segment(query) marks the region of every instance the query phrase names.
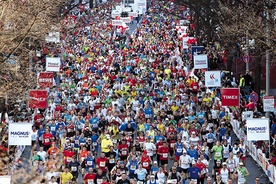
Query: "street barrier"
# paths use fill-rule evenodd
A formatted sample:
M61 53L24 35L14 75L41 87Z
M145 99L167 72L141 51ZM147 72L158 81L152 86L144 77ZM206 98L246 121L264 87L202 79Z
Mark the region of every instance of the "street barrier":
M256 161L259 167L261 167L264 172L270 181L270 182L275 183L276 183L276 167L272 165L269 163L269 159L267 159L265 155L262 151L262 150L257 148L254 144L253 141L247 141L247 139L246 135L243 130L240 126L240 122L236 120L232 120L231 124L233 128L233 132L234 132L240 141L240 139L244 139L245 146L246 145L248 148L248 154L252 157L254 161Z

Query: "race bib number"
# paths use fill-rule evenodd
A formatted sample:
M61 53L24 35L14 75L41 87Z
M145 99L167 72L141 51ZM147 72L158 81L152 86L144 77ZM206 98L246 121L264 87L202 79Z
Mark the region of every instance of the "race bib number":
M132 170L136 170L136 166L135 165L131 165L130 169Z
M143 162L143 167L148 167L149 165L149 163L147 162Z
M109 163L113 164L114 162L115 164L115 159L113 158L111 159L109 159Z
M79 144L79 140L75 140L75 144Z
M100 167L105 167L105 162L100 162L99 166L100 164Z
M45 143L49 143L50 141L47 137L45 140Z
M170 145L172 149L174 147L174 143L172 143Z
M93 142L93 145L96 146L97 146L97 142Z
M39 137L39 141L42 141L42 137Z
M51 127L51 131L55 131L57 129L55 127Z
M91 179L89 179L87 180L88 184L94 184L94 181Z
M77 167L73 166L75 167L71 167L71 170L75 172L76 170L77 172Z
M87 165L91 166L92 165L92 161L87 161Z
M127 155L127 151L122 151L122 155Z
M221 153L220 152L216 152L215 155L216 157L220 157L221 155Z
M178 153L182 153L182 149L180 148L178 148L177 151Z
M68 157L67 156L67 161L69 164L72 160L72 158Z
M163 156L163 158L167 158L168 157L168 153L164 153Z
M104 179L97 179L97 184L102 184L103 180Z

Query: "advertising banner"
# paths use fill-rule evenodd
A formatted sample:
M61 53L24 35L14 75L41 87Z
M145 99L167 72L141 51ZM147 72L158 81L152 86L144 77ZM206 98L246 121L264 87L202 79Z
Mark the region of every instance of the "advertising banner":
M142 11L143 12L138 12L144 14L146 12L147 8L147 0L135 0L134 2L134 6L137 6L139 10L139 7Z
M0 176L0 184L10 184L11 182L11 176L9 175L5 175L7 176Z
M247 119L246 123L247 127L247 139L252 141L259 140L269 140L269 134L270 136L269 129L269 119L263 118L255 118L253 119Z
M123 25L123 21L121 20L112 20L112 26L122 26Z
M240 104L240 89L238 88L222 88L221 91L221 100L222 106L239 106Z
M26 145L31 146L31 138L32 124L30 123L10 123L9 126L9 137L8 142L9 140L9 145Z
M196 56L199 52L200 53L205 50L205 47L203 46L192 46L191 49L192 54L192 58L193 58L195 54Z
M206 71L205 74L205 87L220 87L221 85L221 72L219 71Z
M38 83L40 87L41 88L45 88L50 87L50 89L53 85L53 73L51 72L40 72L38 76Z
M263 108L264 112L273 112L274 110L274 96L264 96L263 99Z
M34 108L39 108L43 109L47 108L47 99L48 95L46 90L30 90L29 93L29 108L36 109Z
M246 111L242 112L242 120L252 119L253 117L253 111Z
M194 60L193 58L194 62L194 69L201 69L208 68L208 60L207 55L194 55Z
M59 72L60 70L60 64L61 66L60 58L58 57L46 57L46 71L48 71Z

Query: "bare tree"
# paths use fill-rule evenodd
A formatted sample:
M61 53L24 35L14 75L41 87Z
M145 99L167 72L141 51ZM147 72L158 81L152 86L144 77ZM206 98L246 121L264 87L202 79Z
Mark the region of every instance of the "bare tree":
M39 48L44 39L46 34L50 31L52 26L57 24L60 16L59 12L59 8L64 4L63 0L52 1L50 0L37 1L23 0L0 0L0 96L5 97L6 93L10 100L17 99L26 99L26 92L36 86L36 74L31 71L32 59L35 49Z

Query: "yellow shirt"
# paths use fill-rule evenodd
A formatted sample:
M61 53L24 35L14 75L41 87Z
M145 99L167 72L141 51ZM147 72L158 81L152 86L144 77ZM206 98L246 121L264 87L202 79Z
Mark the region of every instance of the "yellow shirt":
M180 108L177 106L172 106L171 108L174 113L176 111Z
M157 129L161 131L163 134L165 131L165 125L163 124L158 124L157 127Z
M169 74L171 73L171 69L168 69L168 68L164 70L164 73L168 75Z
M66 173L67 172L62 172L60 176L61 180L61 182L62 184L66 184L70 182L69 181L73 179L73 176L70 172Z
M109 146L113 146L113 142L109 139L103 139L101 143L101 146L102 152L106 153L109 152L110 148L109 150Z

